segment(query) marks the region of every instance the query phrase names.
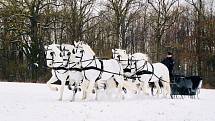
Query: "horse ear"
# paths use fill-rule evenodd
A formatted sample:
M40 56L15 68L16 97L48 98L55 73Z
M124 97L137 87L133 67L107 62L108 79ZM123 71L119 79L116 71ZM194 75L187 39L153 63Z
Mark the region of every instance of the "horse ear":
M112 49L112 53L116 52L115 51L115 49Z
M77 42L75 40L74 42L74 46L77 46Z
M44 48L46 50L48 50L48 45L45 45Z

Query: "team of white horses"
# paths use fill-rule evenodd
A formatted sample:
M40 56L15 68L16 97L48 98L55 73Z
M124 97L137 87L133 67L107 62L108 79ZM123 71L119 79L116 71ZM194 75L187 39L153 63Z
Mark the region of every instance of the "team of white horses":
M149 86L149 82L154 82L157 91L156 95L162 95L169 98L170 92L170 81L169 72L166 66L161 63L149 63L149 59L147 54L137 53L131 55L126 53L126 51L121 49L112 49L113 59L102 59L97 57L89 45L83 42L74 42L74 45L64 44L53 44L45 46L46 58L47 66L52 69L52 76L47 83L48 87L52 90L58 91L59 90L60 94L59 100L62 100L64 89L67 81L69 81L69 87L73 90L73 94L72 101L74 101L76 92L81 91L82 93L82 100L86 99L93 94L96 100L97 98L98 90L102 89L106 90L116 88L118 92L119 97L123 99L126 92L131 91L137 94L141 93L148 95L150 89ZM59 89L55 85L51 85L58 80L62 81ZM163 83L161 88L159 82Z

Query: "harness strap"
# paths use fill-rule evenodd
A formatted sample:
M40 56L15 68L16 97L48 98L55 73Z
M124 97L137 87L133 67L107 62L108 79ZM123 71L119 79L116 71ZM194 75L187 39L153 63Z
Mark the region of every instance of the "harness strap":
M52 69L56 71L57 70L69 70L67 68L63 67L52 67Z
M103 67L104 69L103 65L103 61L101 60L99 60L99 61L101 65L101 70L103 71L100 71L100 73L96 80L96 81L102 78L101 77L101 76L104 70Z
M58 76L57 77L57 72L60 73L56 70L54 70L56 78L61 81L63 80L60 80ZM66 79L66 81L69 77L69 74ZM63 72L65 73L61 73L64 74L68 71Z

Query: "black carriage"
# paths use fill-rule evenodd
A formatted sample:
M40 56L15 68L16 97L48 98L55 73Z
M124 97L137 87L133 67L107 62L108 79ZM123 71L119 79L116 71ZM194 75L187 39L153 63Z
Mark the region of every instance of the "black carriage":
M172 79L171 80L171 98L178 98L176 97L181 96L182 99L185 96L189 96L191 98L195 98L197 97L198 99L198 94L200 93L200 89L202 84L202 78L199 76L188 76L178 75L174 75Z

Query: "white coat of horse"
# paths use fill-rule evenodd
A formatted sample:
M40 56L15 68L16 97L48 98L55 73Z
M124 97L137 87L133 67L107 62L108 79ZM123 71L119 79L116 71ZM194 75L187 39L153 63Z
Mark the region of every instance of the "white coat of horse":
M84 74L84 79L88 80L89 82L88 90L87 92L87 96L92 92L96 94L96 100L97 98L97 89L94 88L97 87L97 82L100 81L104 81L113 80L117 82L118 83L119 93L121 94L121 98L123 98L123 94L121 93L125 92L121 89L123 89L124 78L123 77L123 70L120 64L116 60L112 59L106 60L102 60L95 58L95 54L89 45L78 42L80 43L75 43L76 51L75 49L76 57L81 64L81 65L84 70L82 72L83 76Z
M82 96L82 100L86 98L85 95L86 92L85 92L88 86L88 81L84 81L83 78L80 62L75 62L74 47L74 45L66 44L62 44L61 47L62 45L63 53L62 52L63 60L63 64L66 69L68 69L69 79L69 86L75 88L72 88L73 92L72 102L73 101L75 100L75 95L77 92L81 92L83 93Z
M154 82L157 89L157 94L160 94L161 92L160 85L159 87L159 82L160 80L163 86L163 95L165 96L169 96L170 94L170 82L169 71L167 67L164 64L160 63L154 63L152 64L148 62L149 60L147 54L137 53L132 54L130 58L129 57L126 53L126 51L124 50L118 49L114 49L112 51L113 53L113 57L117 60L123 65L124 69L127 68L131 69L130 75L128 76L134 76L136 72L141 71L148 71L153 73L151 74L142 74L138 76L141 77L137 79L142 82L143 82L141 87L143 88L144 93L148 94L148 86L149 88L148 82Z
M44 47L45 48L46 56L46 62L48 67L51 68L52 68L52 76L48 82L47 83L48 87L52 90L57 91L59 90L60 91L59 100L62 100L65 84L68 77L68 75L67 70L63 69L63 59L61 54L62 54L59 48L60 48L60 45L56 44L52 44ZM56 80L60 80L61 81L60 90L56 87L52 86L52 83L58 81Z

